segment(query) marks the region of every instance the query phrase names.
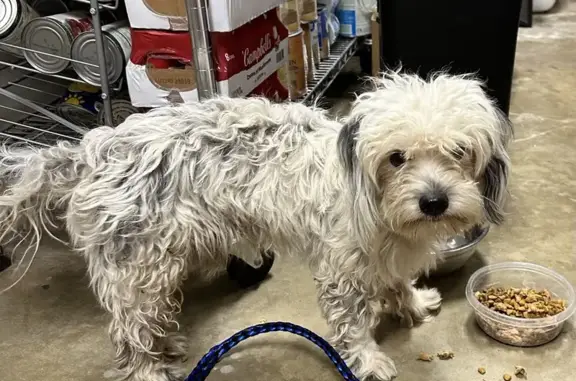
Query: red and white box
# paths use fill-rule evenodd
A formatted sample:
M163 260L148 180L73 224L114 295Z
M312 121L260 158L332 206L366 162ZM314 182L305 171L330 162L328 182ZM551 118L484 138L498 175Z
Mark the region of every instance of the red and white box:
M137 29L148 29L182 31L188 30L186 6L186 0L125 0L126 9L131 27ZM208 0L208 15L209 31L222 32L232 31L273 8L279 6L284 0Z
M283 87L280 81L272 79L265 83L281 67L287 62L288 52L288 31L278 17L275 8L250 22L230 32L211 32L210 37L213 48L212 55L218 94L236 97L248 96L256 89L263 94L275 94L274 87L279 85L277 93L279 98L283 96ZM127 82L132 104L138 107L157 107L177 103L198 101L195 73L192 56L193 52L190 36L187 32L179 32L131 29L132 45L131 56L126 68Z
M283 101L289 99L289 92L288 88L283 85L279 78L278 70L266 79L252 91L249 95L252 96L262 96L274 101Z

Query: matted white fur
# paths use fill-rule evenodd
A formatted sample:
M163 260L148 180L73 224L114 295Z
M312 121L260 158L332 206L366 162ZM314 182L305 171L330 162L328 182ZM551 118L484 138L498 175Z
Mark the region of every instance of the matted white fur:
M397 374L394 363L379 347L373 337L383 305L409 322L428 320L442 299L436 290L417 290L411 281L433 266L438 240L487 220L498 224L501 220L509 162L506 150L512 128L482 90L481 83L469 77L440 74L427 81L393 72L374 80L375 88L359 97L346 121L331 120L323 111L292 103L273 104L263 99L237 99L219 98L196 104L157 109L143 115L133 115L117 128L102 127L89 132L79 144L61 143L56 147L44 149L3 147L0 153L0 173L3 192L0 198L0 226L4 239L30 234L36 246L43 232L64 220L73 247L86 258L92 286L102 306L111 313L110 336L115 348L118 379L132 381L181 381L185 374L179 363L185 354L187 339L177 333L176 317L181 303L179 289L191 270L209 273L224 266L230 252L250 262L263 250L299 255L309 261L318 287L319 305L332 331L331 340L361 379L389 380Z

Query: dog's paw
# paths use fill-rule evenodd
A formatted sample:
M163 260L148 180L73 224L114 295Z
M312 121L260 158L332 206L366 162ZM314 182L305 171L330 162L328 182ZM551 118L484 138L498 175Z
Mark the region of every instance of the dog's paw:
M439 292L436 288L430 289L414 289L414 303L420 306L430 312L433 312L439 310L441 306L442 298Z
M356 377L362 381L389 381L397 376L397 371L393 360L391 359L375 345L370 345L365 348L355 353L353 357L355 359L351 362L350 366Z
M437 289L418 289L414 288L411 299L398 314L405 323L411 328L416 323L425 323L431 321L434 317L433 313L439 309L440 309L442 299L440 294Z
M434 289L414 289L412 301L408 307L409 308L411 317L414 322L423 323L431 321L434 318L432 313L436 311L440 308L442 299L440 294L437 289L433 288Z

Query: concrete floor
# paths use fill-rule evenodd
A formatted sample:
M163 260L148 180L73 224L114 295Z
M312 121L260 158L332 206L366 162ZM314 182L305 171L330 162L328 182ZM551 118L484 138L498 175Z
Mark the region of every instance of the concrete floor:
M508 223L491 232L476 255L463 270L435 283L439 286L445 299L442 311L433 322L414 329L406 329L394 323L383 324L381 345L397 363L400 381L417 380L437 381L454 380L501 381L503 372L511 372L516 364L525 366L532 381L568 380L576 366L576 332L570 323L556 341L540 348L522 349L504 346L486 337L474 323L463 292L468 276L482 264L510 260L535 262L559 271L576 285L576 127L576 1L563 6L559 13L535 17L535 28L520 31L511 119L515 122L517 133L512 149L513 167ZM54 242L46 242L27 276L15 288L0 296L0 380L91 381L102 380L112 360L112 353L106 333L107 316L100 310L87 286L83 261L64 247ZM305 265L285 257L274 265L271 278L254 291L239 291L225 280L206 285L188 285L185 304L180 321L191 342L190 359L187 366L191 369L205 351L237 330L259 322L281 320L297 323L323 334L326 328L315 302L314 285ZM338 380L338 376L326 358L307 341L284 333L253 339L243 344L222 362L209 378L213 381ZM456 354L452 361L425 363L414 361L420 351L436 352L449 349ZM11 281L5 271L0 277L2 287ZM475 371L481 365L489 370L484 377Z

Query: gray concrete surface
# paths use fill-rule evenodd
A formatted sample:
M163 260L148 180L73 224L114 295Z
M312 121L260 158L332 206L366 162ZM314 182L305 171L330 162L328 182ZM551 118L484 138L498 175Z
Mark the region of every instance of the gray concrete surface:
M418 380L437 381L443 380L492 381L501 380L503 372L511 372L515 365L524 365L533 381L568 381L576 367L576 332L571 322L556 341L539 348L523 349L504 346L486 337L474 323L463 292L468 275L483 264L507 260L531 261L556 269L576 285L576 42L576 3L572 2L553 14L536 17L534 28L521 30L518 46L512 114L518 134L511 150L514 163L511 181L512 196L507 224L491 232L476 255L462 271L435 282L440 287L445 299L442 311L434 321L414 329L407 329L395 323L384 322L380 334L382 346L397 363L400 381ZM45 242L30 272L15 288L0 296L0 380L5 381L94 381L103 379L112 359L112 352L106 333L107 316L101 311L88 288L83 260L56 242ZM180 321L191 343L190 356L187 366L191 368L206 350L239 329L259 322L281 320L297 323L323 334L327 330L316 305L314 285L305 265L293 259L285 258L275 264L271 277L258 290L242 292L224 280L206 284L187 286L186 301ZM284 333L254 339L243 344L222 362L209 378L213 381L338 380L338 376L326 358L308 342ZM452 361L416 362L415 358L420 351L436 352L449 349L456 354ZM1 273L0 286L9 284L8 273ZM475 371L480 366L487 367L488 373L482 377Z

